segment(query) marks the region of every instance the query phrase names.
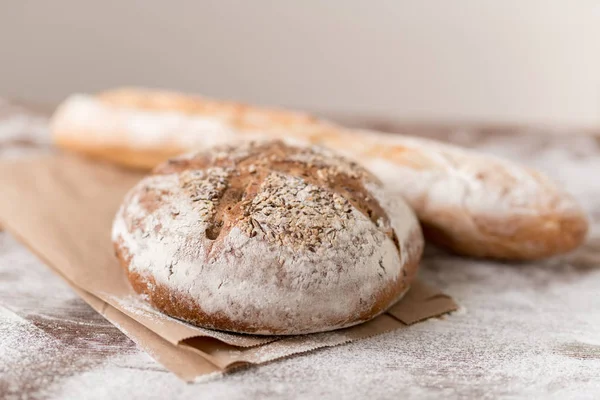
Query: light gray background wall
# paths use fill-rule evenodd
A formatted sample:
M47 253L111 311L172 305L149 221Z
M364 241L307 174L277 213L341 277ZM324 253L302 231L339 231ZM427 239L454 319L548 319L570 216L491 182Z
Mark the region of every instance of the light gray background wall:
M117 85L141 85L174 88L221 97L334 112L355 112L396 118L548 123L589 126L600 124L600 1L513 0L509 1L464 0L460 1L275 0L163 1L0 0L0 94L35 101L57 101L73 91L93 91Z

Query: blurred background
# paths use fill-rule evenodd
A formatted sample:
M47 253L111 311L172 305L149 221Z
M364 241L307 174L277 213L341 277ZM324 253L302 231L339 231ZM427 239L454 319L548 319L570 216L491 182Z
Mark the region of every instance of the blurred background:
M366 116L413 121L508 123L600 127L600 1L553 1L549 0L495 1L470 0L452 1L355 0L249 1L106 1L56 0L52 1L0 1L0 96L40 103L56 103L72 92L91 92L116 86L133 85L176 89L215 97L291 107L333 114Z

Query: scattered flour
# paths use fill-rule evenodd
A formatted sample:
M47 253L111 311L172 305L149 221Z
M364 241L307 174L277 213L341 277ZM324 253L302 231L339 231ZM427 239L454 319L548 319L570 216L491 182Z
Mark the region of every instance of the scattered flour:
M42 150L49 150L50 140L48 126L48 118L44 116L33 116L22 108L4 101L0 103L0 158L5 159L20 157Z
M13 311L0 311L0 386L1 397L12 399L7 390L34 384L33 398L54 399L170 398L243 399L295 399L306 398L339 399L441 398L516 399L596 399L600 390L600 295L600 188L596 180L600 165L598 139L581 137L491 137L479 142L474 135L471 140L479 149L518 160L540 169L558 181L581 202L591 217L591 238L585 247L563 258L528 264L506 264L457 258L435 249L428 249L420 277L454 297L464 310L442 320L430 320L408 328L365 340L296 356L229 374L203 377L194 385L186 385L124 339L112 345L87 337L75 346L62 341L65 335L82 336L83 330L63 325L80 314L81 322L94 323L98 332L114 328L90 309L57 277L12 237L0 232L0 303ZM59 328L53 338L28 322L35 316L49 317ZM80 368L76 363L101 353L104 358ZM113 331L110 338L123 337Z

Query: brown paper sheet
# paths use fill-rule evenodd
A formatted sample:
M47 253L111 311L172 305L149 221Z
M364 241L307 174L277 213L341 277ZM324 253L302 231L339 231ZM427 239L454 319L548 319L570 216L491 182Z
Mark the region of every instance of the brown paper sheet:
M159 313L140 300L128 283L124 272L114 257L110 234L113 217L124 195L142 176L138 173L123 170L113 166L86 160L70 155L50 155L41 157L0 163L0 224L27 245L81 294L82 298L118 326L170 370L187 380L196 376L244 364L260 363L326 346L331 346L405 327L409 324L455 310L457 306L451 298L417 281L406 296L386 313L365 324L333 332L300 336L284 337L241 335L199 328Z
M183 380L188 381L193 381L196 377L208 374L221 372L224 370L209 361L209 360L190 349L180 346L173 345L155 333L113 307L91 294L74 286L73 288L78 295L98 312L123 332L152 357Z

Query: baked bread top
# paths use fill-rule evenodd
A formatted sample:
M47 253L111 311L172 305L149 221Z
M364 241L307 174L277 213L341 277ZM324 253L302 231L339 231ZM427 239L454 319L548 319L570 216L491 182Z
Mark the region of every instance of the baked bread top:
M276 141L243 143L179 157L162 164L130 191L115 219L113 233L117 254L128 271L131 282L137 291L148 295L154 305L168 314L208 328L258 334L298 334L336 329L365 321L381 313L404 294L415 274L423 243L419 225L412 211L401 199L388 196L377 179L360 166L324 149L296 147Z

